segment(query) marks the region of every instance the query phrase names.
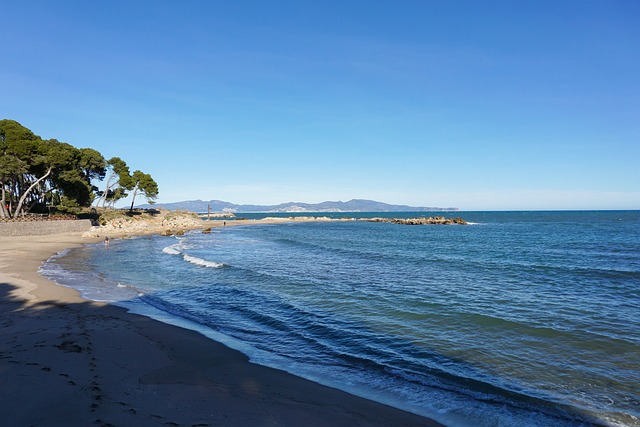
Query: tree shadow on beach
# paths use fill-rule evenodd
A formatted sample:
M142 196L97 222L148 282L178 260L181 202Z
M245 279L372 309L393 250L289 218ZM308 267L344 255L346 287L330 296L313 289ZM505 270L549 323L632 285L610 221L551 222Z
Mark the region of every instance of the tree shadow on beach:
M92 302L39 301L29 302L17 296L18 286L0 282L0 409L5 425L36 425L59 426L77 425L198 426L222 425L229 426L263 425L350 426L390 425L405 426L438 426L429 419L347 394L277 370L249 363L246 356L198 333L129 313L118 307Z

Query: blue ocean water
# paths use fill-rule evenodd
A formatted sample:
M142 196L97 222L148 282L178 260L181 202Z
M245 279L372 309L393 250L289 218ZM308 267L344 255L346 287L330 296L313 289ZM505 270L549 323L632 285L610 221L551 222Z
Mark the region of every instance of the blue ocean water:
M585 425L640 426L640 211L456 212L473 224L466 226L411 226L360 221L312 222L225 227L206 234L195 232L178 237L151 237L112 241L110 247L91 245L64 253L48 261L41 270L61 284L78 288L89 299L111 301L140 313L197 329L248 354L253 360L429 417L451 426L574 426ZM415 217L424 213L394 213L386 216Z

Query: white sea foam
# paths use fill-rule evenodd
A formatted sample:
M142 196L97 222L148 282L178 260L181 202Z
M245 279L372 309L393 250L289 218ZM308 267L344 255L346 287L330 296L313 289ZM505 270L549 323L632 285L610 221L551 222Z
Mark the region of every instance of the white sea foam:
M208 261L201 258L196 257L185 254L183 254L183 259L186 261L196 265L212 268L220 268L225 266L225 264Z
M178 248L180 244L179 243L177 244L171 245L166 247L162 249L162 253L163 252L170 255L179 255L181 252Z

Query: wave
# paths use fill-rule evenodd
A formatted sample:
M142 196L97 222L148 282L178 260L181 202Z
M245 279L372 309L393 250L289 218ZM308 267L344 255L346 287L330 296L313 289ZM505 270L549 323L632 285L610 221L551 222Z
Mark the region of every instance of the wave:
M209 261L200 258L185 254L183 254L183 258L184 260L193 264L205 267L212 268L221 268L226 266L226 264Z
M226 266L226 264L209 261L198 257L192 256L182 252L182 249L184 249L184 245L180 241L179 243L173 244L163 248L161 252L171 255L182 255L184 260L195 265L211 268L221 268Z
M117 282L117 288L123 288L135 292L138 297L145 295L145 293L136 287L132 285L126 284L120 283L122 282Z
M176 248L181 244L175 244L166 247L162 249L162 252L171 255L178 255L182 252Z

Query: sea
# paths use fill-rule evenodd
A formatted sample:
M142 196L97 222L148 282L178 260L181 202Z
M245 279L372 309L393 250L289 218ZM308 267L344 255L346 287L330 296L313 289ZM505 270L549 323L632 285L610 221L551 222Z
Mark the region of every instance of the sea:
M110 302L146 316L196 330L248 355L253 362L274 367L342 390L434 419L449 426L640 426L640 211L519 211L515 212L313 213L343 220L220 227L207 234L195 230L182 236L158 236L113 240L109 246L95 244L61 252L42 265L41 272L60 284L78 289L86 299ZM364 221L363 217L417 217L434 215L461 216L469 225L405 225ZM252 220L275 214L237 214Z

